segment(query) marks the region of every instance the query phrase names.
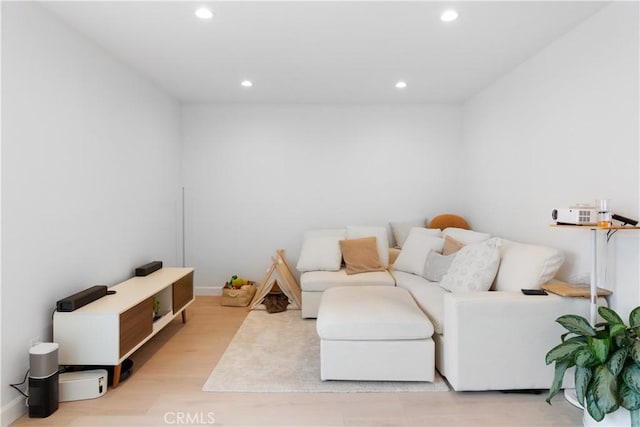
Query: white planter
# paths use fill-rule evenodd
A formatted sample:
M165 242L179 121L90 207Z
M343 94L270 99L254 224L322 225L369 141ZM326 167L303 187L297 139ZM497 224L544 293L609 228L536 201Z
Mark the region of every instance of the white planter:
M631 426L631 419L630 412L626 409L621 407L614 412L605 415L604 419L599 422L593 419L586 409L583 412L583 425L586 427L624 427Z

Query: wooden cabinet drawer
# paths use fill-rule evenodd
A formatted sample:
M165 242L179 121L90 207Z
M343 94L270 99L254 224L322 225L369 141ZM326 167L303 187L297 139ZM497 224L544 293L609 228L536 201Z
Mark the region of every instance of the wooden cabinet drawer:
M152 333L153 323L153 298L149 297L140 303L120 314L119 325L120 342L119 349L119 355L122 357Z
M178 313L187 303L193 299L193 272L189 273L174 283L172 286L173 313Z

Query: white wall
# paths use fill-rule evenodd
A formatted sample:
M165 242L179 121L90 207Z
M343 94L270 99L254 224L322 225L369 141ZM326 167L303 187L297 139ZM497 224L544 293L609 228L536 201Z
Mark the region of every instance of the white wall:
M184 166L186 195L186 262L197 269L196 287L219 287L234 273L259 282L270 265L270 258L280 247L292 266L297 262L303 232L308 229L338 227L349 225L387 225L389 221L409 220L457 209L457 176L459 172L460 108L456 106L384 105L277 105L247 106L188 105L183 108Z
M567 260L560 274L566 279L590 275L590 237L587 231L549 228L551 209L570 206L577 202L592 202L598 198L610 198L613 212L636 219L640 218L639 199L639 167L638 4L634 2L617 2L606 8L468 101L464 106L464 151L467 157L468 216L479 228L517 240L541 243L561 248L566 252ZM606 268L606 287L615 290L611 305L625 314L640 304L639 231L627 231L616 234L602 252L602 272Z
M112 285L132 275L135 266L157 259L174 266L179 260L180 169L180 110L178 104L94 45L52 17L38 5L25 2L2 2L2 362L1 381L3 425L25 410L24 401L8 384L21 381L28 367L28 350L31 337L51 340L51 316L57 300L96 284Z

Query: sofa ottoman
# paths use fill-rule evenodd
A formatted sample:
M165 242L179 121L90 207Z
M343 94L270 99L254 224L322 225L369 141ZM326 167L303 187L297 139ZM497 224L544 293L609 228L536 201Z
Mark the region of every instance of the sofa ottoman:
M320 303L316 326L321 342L321 380L422 381L433 381L435 368L433 335L434 329L430 321L417 305L407 290L402 288L382 286L334 287L324 291Z
M369 272L348 275L344 267L338 271L316 271L306 272L301 275L300 279L302 306L301 314L303 318L316 318L321 298L324 291L333 287L351 287L376 286L395 287L395 279L389 271Z

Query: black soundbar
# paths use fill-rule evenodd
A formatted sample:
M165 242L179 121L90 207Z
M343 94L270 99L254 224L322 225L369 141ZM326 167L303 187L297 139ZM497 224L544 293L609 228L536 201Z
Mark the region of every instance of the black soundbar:
M101 285L96 285L60 300L56 302L57 311L62 312L71 312L104 296L107 294L107 286Z
M163 264L162 265L162 261L154 261L139 267L135 269L135 276L146 276L162 268Z
M612 214L612 219L619 221L623 223L623 225L627 225L628 224L632 226L636 226L638 223L638 221L633 219L622 216L617 214Z

